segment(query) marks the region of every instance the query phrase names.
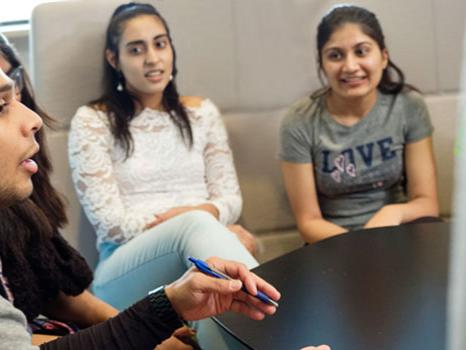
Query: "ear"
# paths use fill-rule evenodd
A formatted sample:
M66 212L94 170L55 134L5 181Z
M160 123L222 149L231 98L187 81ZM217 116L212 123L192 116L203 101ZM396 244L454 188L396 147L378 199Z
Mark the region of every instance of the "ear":
M118 70L117 58L115 53L108 49L106 49L105 52L105 57L108 63L116 70Z
M15 86L15 99L20 102L21 102L21 92L18 88L18 87Z
M382 50L383 69L387 68L388 64L389 58L388 50L386 48Z

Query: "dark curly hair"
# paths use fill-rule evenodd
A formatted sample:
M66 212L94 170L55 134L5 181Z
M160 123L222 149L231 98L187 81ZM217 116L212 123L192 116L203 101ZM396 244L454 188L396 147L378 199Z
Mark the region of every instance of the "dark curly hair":
M32 177L33 191L30 197L23 201L7 208L0 209L0 254L4 272L14 296L14 303L27 317L29 321L45 311L44 306L50 301L57 297L60 291L66 294L73 295L79 294L92 282L92 272L83 258L61 237L59 230L67 224L64 201L59 193L52 186L49 175L52 169L46 144L45 132L43 128L36 133L36 138L41 150L33 157L39 167L38 172ZM23 69L18 55L4 35L0 34L0 55L11 64L11 69L9 73L15 68L19 68L21 73L15 79L21 79L18 85L21 89L21 102L40 116L48 127L53 127L55 121L40 108L36 102L28 75Z

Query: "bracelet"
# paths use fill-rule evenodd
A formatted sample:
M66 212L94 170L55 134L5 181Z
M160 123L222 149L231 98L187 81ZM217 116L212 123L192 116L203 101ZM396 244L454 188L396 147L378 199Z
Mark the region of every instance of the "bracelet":
M179 316L173 308L173 307L165 292L165 286L161 286L153 290L148 293L148 297L153 311L160 319L165 325L174 329L179 328L183 326L183 322Z

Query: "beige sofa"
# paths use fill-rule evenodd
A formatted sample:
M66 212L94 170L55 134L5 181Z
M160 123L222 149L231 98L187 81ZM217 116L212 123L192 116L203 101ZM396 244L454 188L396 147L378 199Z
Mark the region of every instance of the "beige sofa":
M221 108L229 133L244 199L242 223L256 233L263 245L259 259L265 261L302 245L293 220L282 184L276 157L278 125L288 105L319 86L315 66L314 34L318 19L336 1L295 0L166 0L153 2L166 17L171 27L179 59L179 84L181 93L208 96ZM78 106L98 95L104 29L111 12L120 1L83 1L43 4L34 10L30 47L34 82L43 105L62 122L60 129L49 133L49 141L55 169L54 183L69 199L70 226L63 233L91 262L95 262L94 234L77 201L70 178L66 153L67 133L70 119ZM441 212L449 217L451 210L454 138L458 104L460 67L466 7L464 0L433 0L426 4L425 0L353 1L371 9L379 16L385 31L390 54L404 71L409 81L425 92L435 128L435 154L438 166Z

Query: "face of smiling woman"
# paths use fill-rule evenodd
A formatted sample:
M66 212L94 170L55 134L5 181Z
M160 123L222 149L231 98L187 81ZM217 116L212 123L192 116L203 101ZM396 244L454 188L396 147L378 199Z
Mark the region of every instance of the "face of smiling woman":
M383 71L386 67L388 63L388 55L386 50L381 50L377 43L369 36L363 32L358 24L351 23L347 23L335 30L326 44L322 47L322 68L331 90L331 94L340 99L354 99L375 100L377 93L377 87L381 79Z
M114 68L119 69L125 78L126 82L126 89L137 97L144 107L159 108L161 103L163 93L170 80L173 67L173 51L165 28L160 19L153 15L141 15L128 20L125 24L119 45L119 56L117 60L112 52L107 52L107 59Z
M0 207L8 206L16 201L24 199L32 193L32 185L31 176L38 171L37 164L30 158L38 151L39 147L35 139L35 134L42 126L42 121L40 117L16 100L14 96L14 84L5 74L1 69L0 72L0 167L1 171L0 176Z

